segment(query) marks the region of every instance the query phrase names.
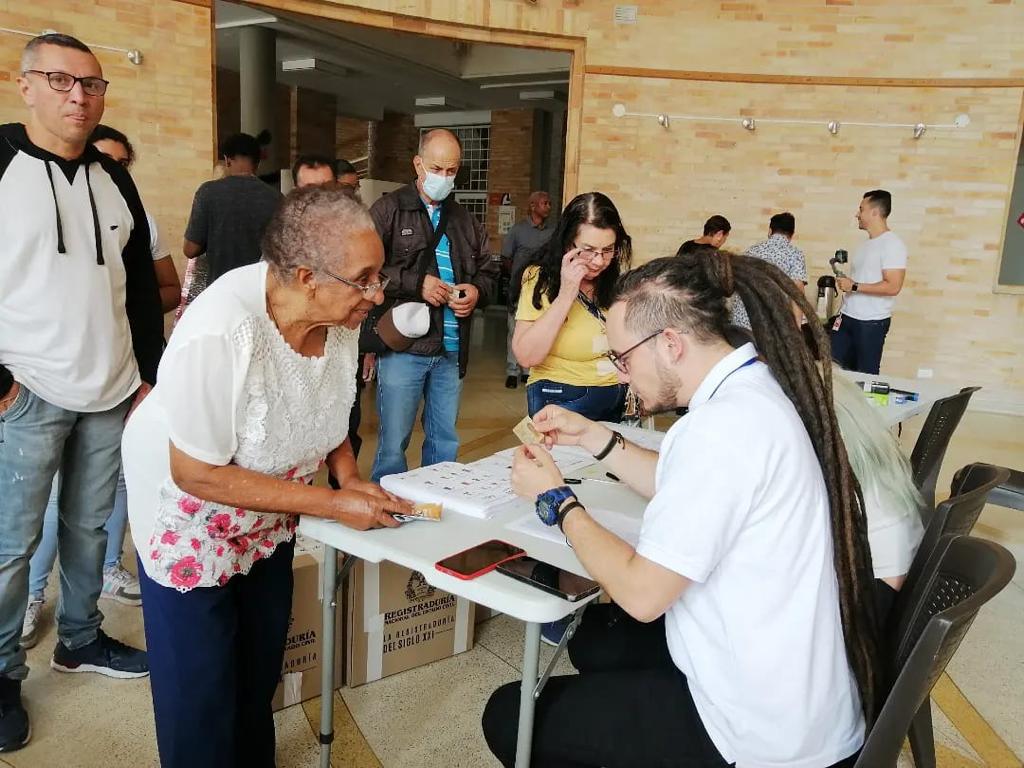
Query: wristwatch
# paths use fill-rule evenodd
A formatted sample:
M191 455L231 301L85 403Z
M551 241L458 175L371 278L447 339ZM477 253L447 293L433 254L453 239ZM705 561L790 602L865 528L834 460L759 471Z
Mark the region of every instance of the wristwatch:
M859 288L859 283L855 282L853 282L851 288L851 292L858 292Z
M560 528L565 516L570 509L582 506L571 489L567 486L561 486L546 491L538 495L536 501L536 511L539 518L545 525L552 526L557 524Z

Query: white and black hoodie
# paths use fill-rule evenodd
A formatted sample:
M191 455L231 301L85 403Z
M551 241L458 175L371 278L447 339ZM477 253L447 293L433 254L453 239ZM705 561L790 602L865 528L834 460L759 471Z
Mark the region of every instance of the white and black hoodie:
M22 124L0 125L0 399L10 390L12 377L43 400L68 410L87 412L107 411L130 396L142 380L154 384L163 342L163 324L159 292L150 249L148 223L136 187L125 169L89 145L79 159L65 160L32 144Z

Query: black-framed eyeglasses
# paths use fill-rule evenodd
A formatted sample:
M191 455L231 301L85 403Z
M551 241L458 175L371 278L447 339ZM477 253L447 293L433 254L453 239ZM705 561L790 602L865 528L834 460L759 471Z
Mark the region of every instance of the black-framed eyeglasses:
M46 72L33 69L24 71L23 74L36 74L45 76L51 89L60 92L70 92L74 87L76 83L81 83L84 93L90 96L103 96L110 82L102 78L93 76L77 77L68 73L57 71Z
M365 298L369 298L375 294L378 290L382 292L390 282L390 277L386 275L381 275L379 282L366 284L360 284L342 277L324 269L324 273L344 284L361 291Z
M581 246L577 245L580 255L588 259L593 259L596 255L602 259L611 258L615 256L618 249L617 245L613 245L605 248L600 249L585 245Z
M665 329L661 329L651 334L638 342L626 350L620 353L610 350L605 353L606 356L621 373L628 374L628 366L627 357L639 347L663 333Z

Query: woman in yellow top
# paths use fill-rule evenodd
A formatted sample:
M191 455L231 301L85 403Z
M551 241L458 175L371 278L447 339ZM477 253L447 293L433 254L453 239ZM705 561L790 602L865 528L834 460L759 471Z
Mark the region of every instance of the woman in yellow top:
M604 313L610 305L614 286L621 272L629 268L632 242L611 199L599 192L579 194L565 209L549 242L536 253L522 275L512 350L522 366L531 368L527 388L528 411L531 416L551 402L595 420L620 421L624 410L626 387L618 382L615 368L605 354L608 350Z

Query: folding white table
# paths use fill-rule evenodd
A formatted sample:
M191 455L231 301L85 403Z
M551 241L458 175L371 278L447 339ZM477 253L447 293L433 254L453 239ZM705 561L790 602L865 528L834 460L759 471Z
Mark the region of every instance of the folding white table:
M325 544L326 549L322 576L323 610L323 632L321 720L320 733L322 768L329 768L333 726L334 652L334 633L338 588L357 558L376 563L386 560L420 572L430 585L509 615L526 623L516 767L525 768L530 764L535 703L555 661L539 676L538 669L541 625L576 613L590 600L572 603L496 572L471 580L462 580L436 570L434 563L450 555L494 538L523 547L530 556L580 575L587 575L570 547L508 527L534 510L533 504L522 500L503 506L491 519L481 519L448 512L440 522L419 521L407 523L396 529L380 529L362 532L320 518L302 517L298 531ZM584 505L607 508L640 518L646 502L623 484L589 480L573 487ZM579 619L579 613L558 648L562 652ZM337 569L337 551L347 554L340 573Z
M917 415L928 412L933 404L938 400L958 393L961 388L950 383L931 379L920 379L889 376L885 374L869 374L837 369L837 373L853 381L882 382L887 383L890 387L919 394L919 399L915 401L907 401L899 405L893 403L891 397L889 404L878 407L887 426L893 427Z

